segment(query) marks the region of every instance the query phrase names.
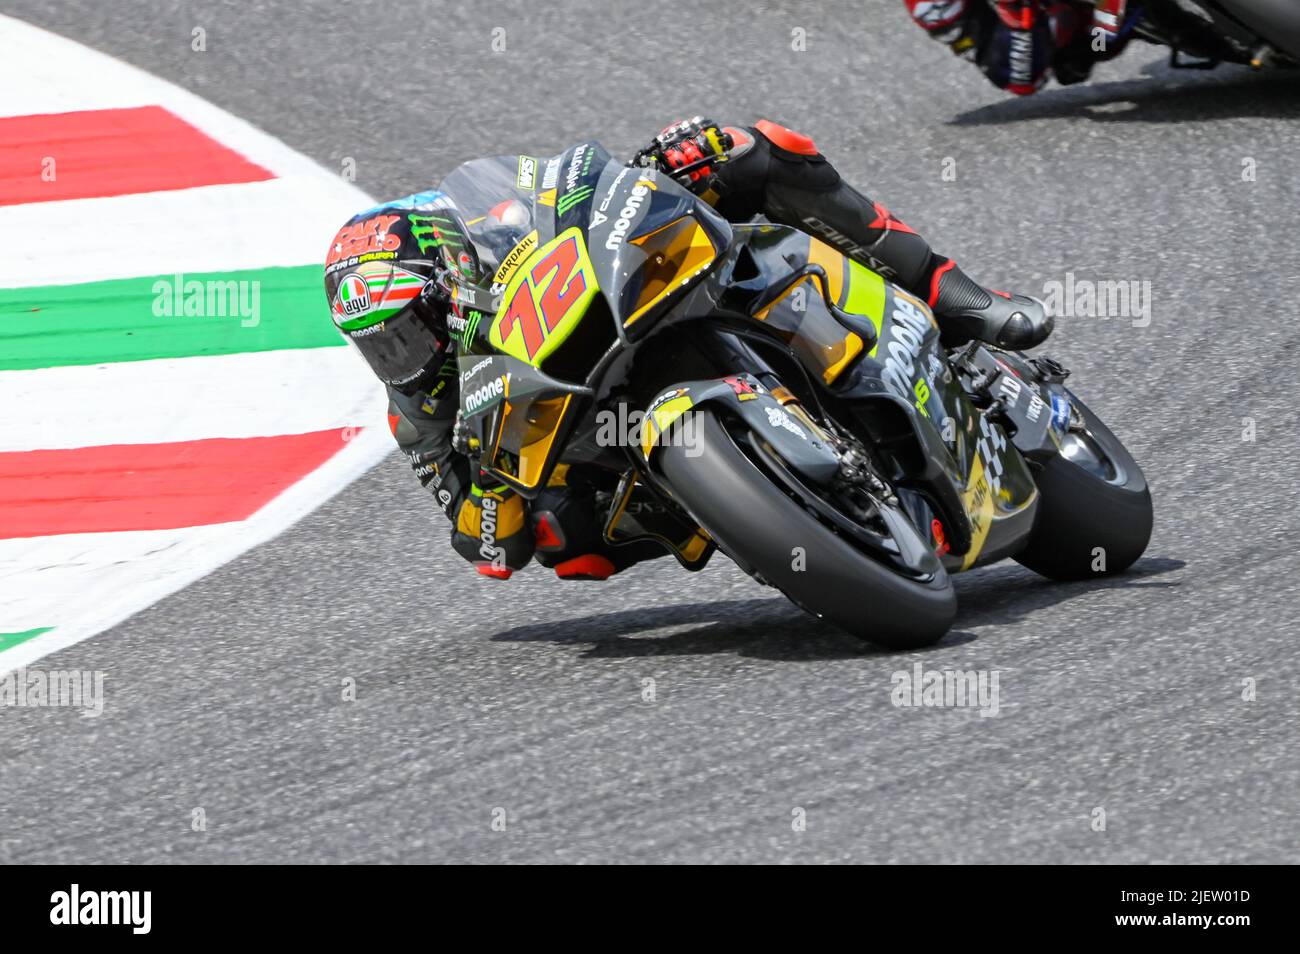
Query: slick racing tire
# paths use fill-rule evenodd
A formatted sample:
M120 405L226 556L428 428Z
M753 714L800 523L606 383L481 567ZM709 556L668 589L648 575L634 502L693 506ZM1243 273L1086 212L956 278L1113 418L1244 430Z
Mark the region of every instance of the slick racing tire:
M946 571L936 563L936 573L926 580L912 580L864 555L769 478L741 449L721 421L707 408L695 409L701 420L699 443L692 448L670 445L658 449L655 464L677 501L709 532L721 550L741 566L779 589L797 605L853 635L891 649L910 649L935 644L949 629L956 613L956 598Z
M1063 438L1062 452L1050 458L1033 474L1041 497L1035 525L1025 548L1014 559L1037 573L1055 580L1077 580L1122 573L1142 555L1149 541L1153 523L1152 501L1146 479L1131 455L1096 415L1071 393L1071 400L1082 418L1083 431L1073 430Z

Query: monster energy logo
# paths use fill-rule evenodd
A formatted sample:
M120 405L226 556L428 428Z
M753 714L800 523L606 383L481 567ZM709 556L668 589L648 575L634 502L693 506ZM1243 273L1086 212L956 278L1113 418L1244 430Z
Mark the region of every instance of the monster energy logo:
M459 237L459 233L452 227L453 221L445 217L412 213L408 217L411 235L417 242L420 252L424 253L431 249L437 248L448 243L444 236Z
M468 314L467 320L461 332L460 337L462 348L467 348L472 341L477 329L477 326L482 316L481 312L477 310L470 310Z
M563 196L558 202L556 207L558 215L563 215L578 204L584 201L592 195L594 191L594 187L590 186L585 186Z

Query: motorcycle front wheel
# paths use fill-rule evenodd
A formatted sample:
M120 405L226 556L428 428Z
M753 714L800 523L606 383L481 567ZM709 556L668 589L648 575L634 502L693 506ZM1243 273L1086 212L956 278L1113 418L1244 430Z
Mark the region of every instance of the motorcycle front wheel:
M721 550L743 568L779 589L797 605L853 635L891 649L913 649L936 643L951 627L956 611L956 597L947 573L936 559L926 560L930 572L906 574L866 554L854 538L828 522L792 488L773 479L742 446L755 436L744 434L740 442L712 410L704 406L695 411L702 419L694 446L664 446L657 451L656 466L675 499L709 532ZM929 547L899 510L880 522L881 544L914 554Z

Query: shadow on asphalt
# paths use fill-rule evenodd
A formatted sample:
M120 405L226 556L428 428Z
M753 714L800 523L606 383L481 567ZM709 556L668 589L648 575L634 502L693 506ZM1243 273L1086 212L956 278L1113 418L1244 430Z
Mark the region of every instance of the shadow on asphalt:
M515 627L490 637L495 642L552 642L565 645L590 645L583 657L603 659L730 654L777 661L806 662L877 656L904 656L944 650L977 640L976 634L954 628L937 645L908 653L887 651L850 637L798 609L782 597L670 605L654 610L643 608ZM1154 557L1141 560L1124 575L1070 583L1052 582L1020 568L956 579L959 598L958 625L1016 625L1033 613L1094 591L1178 587L1178 583L1157 578L1185 566L1182 560Z
M948 124L959 126L997 125L1034 120L1079 117L1102 123L1197 123L1248 117L1289 118L1300 116L1300 71L1252 72L1245 67L1228 65L1206 72L1170 70L1162 59L1144 66L1142 79L1064 87L1054 86L1028 97L1006 99L955 116Z
M1016 625L1031 614L1088 593L1115 590L1174 589L1182 585L1177 581L1159 579L1162 575L1184 568L1185 561L1164 557L1147 557L1141 559L1123 575L1071 582L1052 581L1012 564L1002 564L993 569L1002 571L956 577L955 584L959 600L958 623L966 625Z

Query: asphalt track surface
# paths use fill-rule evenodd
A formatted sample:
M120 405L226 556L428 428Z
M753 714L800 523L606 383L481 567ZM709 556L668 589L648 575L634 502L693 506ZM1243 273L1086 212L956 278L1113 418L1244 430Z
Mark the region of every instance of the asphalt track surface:
M1296 532L1297 205L1300 200L1300 81L1244 72L1170 73L1158 48L1136 47L1084 86L1010 100L911 25L899 3L524 3L378 4L4 0L3 9L178 82L333 168L355 158L358 184L378 197L424 189L466 158L505 152L550 153L590 135L627 154L668 120L703 111L729 122L773 117L810 133L842 171L988 284L1034 292L1066 276L1151 282L1152 319L1063 317L1047 350L1074 370L1073 384L1127 442L1153 484L1157 528L1134 573L1101 582L1054 585L1011 563L957 579L961 608L953 633L929 652L891 656L833 633L721 560L694 577L665 562L603 584L561 584L536 566L507 584L479 579L446 547L447 528L396 454L286 534L112 630L43 661L43 667L106 670L107 710L96 720L64 710L6 710L0 720L0 860L14 862L1294 862L1300 802ZM893 707L891 674L922 666L1000 671L1000 713ZM190 50L194 27L207 30L207 53ZM807 30L807 51L791 50L793 28ZM357 701L341 701L343 679L356 679ZM191 811L202 807L209 829L191 831ZM505 28L506 51L492 52L496 27Z

